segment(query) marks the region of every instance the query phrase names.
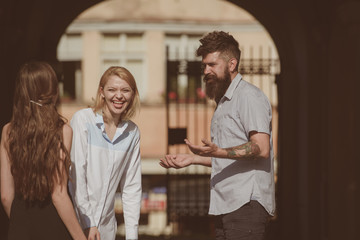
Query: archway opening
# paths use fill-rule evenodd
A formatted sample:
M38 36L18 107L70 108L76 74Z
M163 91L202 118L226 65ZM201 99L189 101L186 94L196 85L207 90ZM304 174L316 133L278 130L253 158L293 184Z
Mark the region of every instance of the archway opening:
M179 118L166 122L167 109L165 100L174 94L179 95L191 86L191 78L179 73L171 84L175 84L177 91L167 91L167 84L166 64L172 61L198 62L194 52L202 35L213 30L229 31L239 41L242 52L240 72L246 80L261 88L270 100L273 108L273 137L275 156L277 156L278 114L277 88L275 82L276 75L280 73L280 68L276 46L264 27L251 15L243 9L228 2L218 0L196 1L187 0L179 1L164 1L160 0L140 1L113 0L105 1L86 10L71 23L62 37L58 47L58 59L61 63L62 77L60 86L62 102L60 109L64 116L70 120L74 112L92 103L101 74L111 65L122 65L129 69L134 75L139 87L142 104L141 111L134 120L140 128L142 135L141 149L143 162L144 189L143 210L141 232L146 235L173 235L187 233L198 234L198 230L210 229L209 226L192 228L193 224L188 219L205 219L207 209L195 213L188 210L182 215L171 219L172 213L168 211L169 203L169 185L164 184L168 175L176 174L160 168L157 160L169 151L186 151L184 146L175 144L169 148L168 135L168 126L186 129L188 137L193 138L195 143L199 143L201 136L209 136L211 114L214 107L210 102L206 107L210 111L204 111L201 130L196 124L190 128L185 119L181 117L187 115L183 112L178 112ZM179 188L197 184L207 188L202 179L195 177L183 182L176 180L172 183ZM209 169L195 168L180 173L189 176L209 176ZM121 217L119 217L119 236L124 234ZM188 204L184 207L180 204L179 208L186 209L193 203L187 198ZM183 95L185 103L191 102L190 97ZM117 210L120 216L122 212L120 203ZM199 132L199 138L191 133ZM200 209L195 203L195 208Z

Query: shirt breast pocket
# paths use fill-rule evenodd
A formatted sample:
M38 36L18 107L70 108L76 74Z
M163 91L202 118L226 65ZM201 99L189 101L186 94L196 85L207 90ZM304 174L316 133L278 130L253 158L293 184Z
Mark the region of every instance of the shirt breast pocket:
M218 134L220 142L224 147L241 145L238 143L246 141L246 138L244 129L241 123L241 122L240 118L235 115L224 115L223 117L219 119L219 134Z

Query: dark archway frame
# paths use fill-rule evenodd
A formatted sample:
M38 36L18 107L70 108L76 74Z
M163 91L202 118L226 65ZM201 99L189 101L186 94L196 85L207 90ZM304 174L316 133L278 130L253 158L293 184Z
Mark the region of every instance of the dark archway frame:
M360 88L359 74L360 58L360 2L356 0L331 1L325 0L274 0L270 1L256 0L231 0L231 2L247 10L265 26L276 44L281 62L281 74L278 79L279 105L279 153L280 165L277 197L278 209L278 218L272 230L277 239L356 239L356 233L360 211L359 205L360 179L357 149L360 144L360 110L358 106L357 93ZM44 60L56 63L56 48L61 35L76 16L89 7L102 1L94 0L0 0L0 77L2 85L0 89L0 127L10 120L12 96L16 71L23 62L31 59ZM1 228L6 228L6 217L1 213Z

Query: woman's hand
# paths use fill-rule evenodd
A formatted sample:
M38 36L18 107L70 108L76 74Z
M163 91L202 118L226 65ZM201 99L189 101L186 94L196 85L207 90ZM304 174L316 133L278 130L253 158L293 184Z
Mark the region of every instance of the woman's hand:
M88 240L101 240L100 236L100 232L98 231L97 227L92 227L85 229L85 233L86 235Z

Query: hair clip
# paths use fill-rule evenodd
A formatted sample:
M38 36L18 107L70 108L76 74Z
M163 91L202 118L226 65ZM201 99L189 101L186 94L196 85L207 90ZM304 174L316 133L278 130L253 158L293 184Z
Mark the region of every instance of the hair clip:
M36 104L40 106L41 106L43 105L39 103L32 100L30 100L30 102Z

